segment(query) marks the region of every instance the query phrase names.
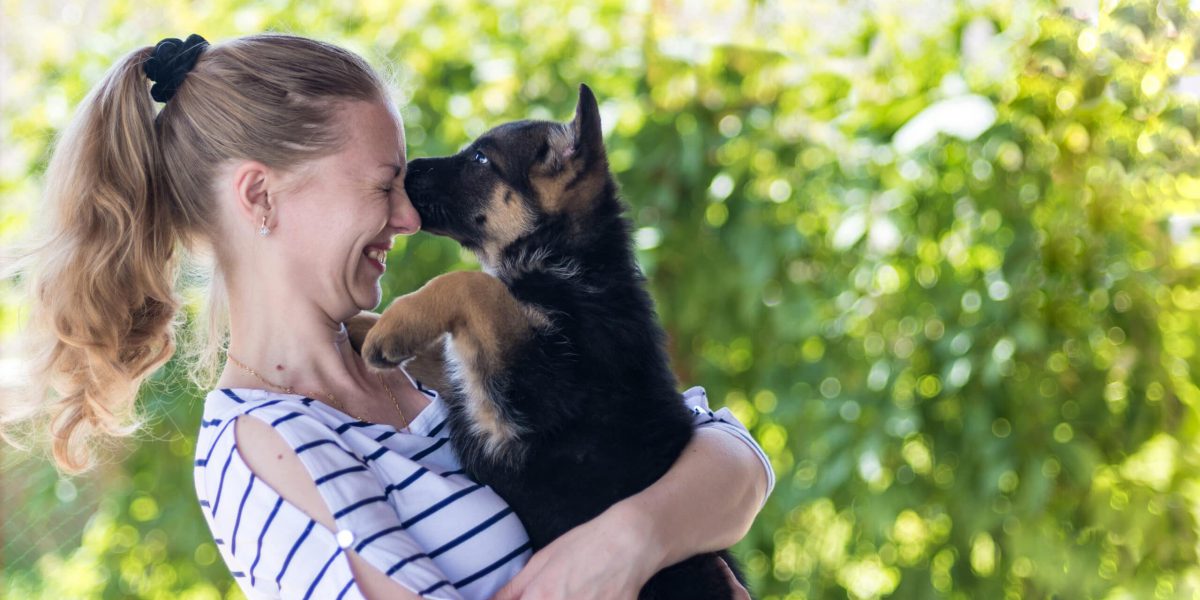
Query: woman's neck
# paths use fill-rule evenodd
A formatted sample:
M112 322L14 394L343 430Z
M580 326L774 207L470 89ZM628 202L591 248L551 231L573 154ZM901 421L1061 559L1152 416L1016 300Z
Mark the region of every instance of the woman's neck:
M227 365L220 382L253 381L255 387L288 386L311 393L319 391L332 392L327 388L346 389L360 388L365 380L365 367L349 344L343 324L323 316L287 314L276 310L251 311L245 314L232 307L245 306L231 302L229 355L256 372L258 378L231 362Z
M315 398L357 418L400 426L414 418L429 403L428 398L415 389L400 370L384 375L385 387L380 378L351 346L343 323L334 321L323 314L284 313L283 309L239 311L234 307L257 306L262 304L239 303L231 296L229 355L257 373L257 378L231 361L227 361L218 382L217 387L263 389L278 392L289 385L295 393ZM335 401L328 401L328 394L334 394ZM397 414L397 403L403 416Z

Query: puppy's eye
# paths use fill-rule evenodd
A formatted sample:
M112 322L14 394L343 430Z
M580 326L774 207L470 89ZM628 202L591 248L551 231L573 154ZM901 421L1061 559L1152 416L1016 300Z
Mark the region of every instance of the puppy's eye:
M480 164L488 164L489 160L482 152L476 151L473 156L472 160Z

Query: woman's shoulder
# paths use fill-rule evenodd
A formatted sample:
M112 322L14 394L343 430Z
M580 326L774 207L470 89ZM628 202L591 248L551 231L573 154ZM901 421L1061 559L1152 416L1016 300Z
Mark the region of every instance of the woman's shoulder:
M332 409L319 402L301 395L276 393L265 390L234 388L217 388L207 393L197 441L197 466L203 466L213 448L234 444L234 422L244 416L251 417L268 425L283 437L295 451L316 444L329 444L345 448L338 435L349 425L332 413Z
M259 390L243 388L214 388L205 395L203 403L202 424L218 419L222 421L251 410L261 411L280 404L305 406L304 397L284 394L274 394L265 390Z
M260 418L293 419L304 417L320 423L340 434L350 429L392 429L392 426L362 421L322 402L306 396L249 388L219 388L209 391L205 397L201 425L201 435L206 429L243 414L254 414ZM410 420L409 427L401 432L428 437L438 436L447 415L439 394L409 377L408 381L431 401L424 409Z
M316 414L316 410L312 408L314 404L319 404L313 399L302 395L277 392L259 389L218 387L211 390L205 395L203 412L205 419L216 418L226 415L235 415L266 410L270 412L271 407L289 408Z
M348 422L356 420L325 404L307 396L247 388L217 388L210 391L205 398L201 424L201 436L205 429L225 425L231 420L243 415L252 415L275 426L296 421L291 426L299 424L321 425L320 429L329 429L338 432L344 431Z
M203 460L210 449L234 444L234 422L245 416L268 426L281 436L297 454L350 453L373 461L385 454L390 454L389 461L404 459L413 462L427 458L441 463L441 452L431 457L429 453L442 447L447 436L445 412L435 393L427 407L410 422L408 428L398 430L392 425L363 421L309 397L257 389L235 388L217 388L207 394L197 442L197 460ZM252 438L245 443L255 443Z

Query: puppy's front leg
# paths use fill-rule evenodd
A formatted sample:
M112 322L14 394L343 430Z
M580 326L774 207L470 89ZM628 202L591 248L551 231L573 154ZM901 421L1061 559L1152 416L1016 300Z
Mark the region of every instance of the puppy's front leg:
M370 365L380 369L392 368L413 357L449 330L454 319L458 318L441 291L439 281L444 275L426 282L422 288L393 300L367 334L363 342L362 355Z
M525 339L534 327L528 313L498 279L481 272L453 272L434 278L418 290L394 300L370 330L363 345L363 355L369 363L380 368L393 367L412 357L446 333L451 333L455 345L474 369L483 372L491 372L501 364L506 350L513 344Z
M434 343L415 355L413 360L406 362L406 372L427 387L436 390L446 390L447 383L443 353L443 349L440 344ZM352 348L362 356L366 336L379 320L382 315L371 311L362 311L345 322Z

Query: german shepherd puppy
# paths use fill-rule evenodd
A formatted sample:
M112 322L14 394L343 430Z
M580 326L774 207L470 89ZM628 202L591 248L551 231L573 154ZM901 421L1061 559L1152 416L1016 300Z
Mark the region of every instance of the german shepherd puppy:
M440 389L448 409L452 444L468 475L498 492L521 518L535 550L657 480L673 464L693 435L693 417L682 401L663 346L665 339L632 249L629 223L608 166L596 98L587 86L581 85L575 117L571 124L525 120L495 127L453 156L412 160L404 184L426 231L450 237L477 255L486 272L455 272L439 276L415 292L395 299L364 336L363 357L376 368L393 368L432 348L442 356L449 385ZM733 594L717 560L734 561L726 551L695 556L659 572L643 588L640 598L727 599Z

